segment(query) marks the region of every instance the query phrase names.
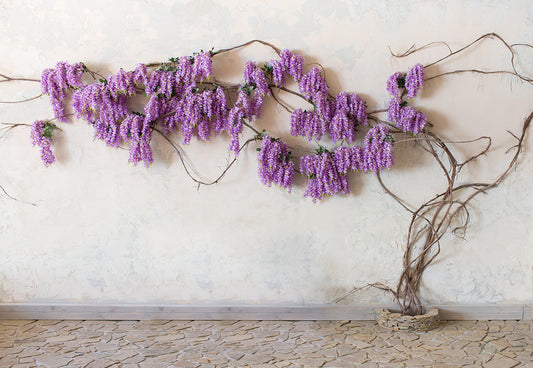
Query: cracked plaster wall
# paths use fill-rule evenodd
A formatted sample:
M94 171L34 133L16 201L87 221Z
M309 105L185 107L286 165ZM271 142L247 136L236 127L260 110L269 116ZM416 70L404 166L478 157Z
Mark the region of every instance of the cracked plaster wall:
M379 281L393 285L399 274L408 216L393 200L385 195L373 175L352 175L352 194L315 204L302 197L305 182L300 179L291 194L263 186L256 175L255 148L248 149L220 184L197 190L163 140L154 138L155 163L149 169L127 165L127 151L110 149L92 138L91 127L77 120L62 127L54 147L59 162L47 169L40 164L38 150L31 147L28 128L14 131L0 141L0 183L13 197L36 203L36 207L0 198L0 302L17 302L255 304L299 304L328 303L356 285ZM388 76L417 62L429 62L446 53L441 46L402 60L391 58L387 46L398 51L437 40L447 41L455 49L488 32L496 31L511 42L533 42L532 6L528 0L502 1L277 1L92 1L0 1L0 71L5 74L38 78L41 70L60 61L82 61L105 74L134 67L136 63L189 54L200 49L225 48L257 38L304 53L308 61L324 65L331 91L356 91L368 101L369 109L385 108L388 99L384 84ZM533 297L532 205L532 138L527 138L528 147L516 171L502 186L473 202L472 223L465 240L449 237L444 240L441 258L424 277L423 299L430 303L532 303ZM533 88L508 77L465 76L444 78L427 84L415 104L425 111L438 132L448 139L471 139L483 134L495 137L495 151L467 172L471 177L490 178L505 164L503 150L512 143L505 130L517 131L532 107ZM438 172L420 151L407 144L397 149L397 165L382 178L412 203L433 194L442 182ZM438 71L475 67L497 69L508 64L508 54L494 42L486 41L479 47L438 67ZM187 150L197 169L207 177L214 177L228 160L227 139L221 137L208 144L192 144ZM256 46L215 60L215 73L238 82L244 59L269 60L272 56L264 47ZM47 97L21 105L0 105L0 121L27 122L52 116ZM270 102L257 126L287 139L290 144L304 145L304 141L288 137L288 115ZM12 100L31 96L39 92L38 84L1 84L0 100ZM346 303L390 303L390 296L370 289L347 299ZM532 73L533 52L525 50L518 65Z

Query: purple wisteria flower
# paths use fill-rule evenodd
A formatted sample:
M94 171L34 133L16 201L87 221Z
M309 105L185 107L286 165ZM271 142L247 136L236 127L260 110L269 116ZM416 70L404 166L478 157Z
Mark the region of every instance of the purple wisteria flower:
M264 71L257 67L256 63L249 61L245 64L244 75L244 79L247 86L252 86L253 92L254 94L258 94L262 96L270 95L270 89Z
M330 136L333 141L336 142L343 140L349 143L353 143L355 136L355 130L356 124L366 125L367 121L366 105L363 99L356 94L341 92L335 97L335 113L330 124Z
M427 123L427 119L425 114L409 106L404 106L400 111L400 117L397 122L397 126L405 132L409 131L410 132L417 134L421 132Z
M392 140L389 135L389 128L385 125L378 125L378 126L371 128L367 133L365 137L364 158L365 161L363 166L365 171L372 171L376 172L379 170L386 168L388 169L393 166L393 145Z
M34 146L39 146L41 149L41 159L44 165L48 167L55 162L56 159L51 150L51 139L53 135L54 125L43 121L42 120L34 121L31 127L31 134L30 134L33 147Z
M392 74L387 81L387 91L392 95L399 98L401 93L400 88L403 88L404 86L405 81L403 73L399 72L395 72L397 73Z
M134 78L134 72L126 72L121 68L117 74L109 76L107 79L108 83L107 86L112 96L115 98L119 97L120 95L129 96L133 96L136 92Z
M328 93L328 87L324 78L321 73L321 70L316 66L311 68L309 72L305 73L301 78L299 82L299 89L302 94L308 99L315 95L317 92Z
M393 165L393 146L392 139L389 135L389 130L387 126L383 125L379 125L370 129L365 136L364 147L354 146L347 147L343 146L337 147L334 152L323 151L319 154L303 156L300 161L300 170L302 174L308 176L308 186L303 196L311 196L313 201L320 200L326 195L334 195L338 193L345 194L349 193L350 189L347 174L356 171L361 171L363 172L372 171L376 172L383 169L390 169Z
M197 79L201 81L208 79L213 76L213 72L211 56L210 51L202 52L194 55L193 70L193 79Z
M290 154L288 145L278 139L271 138L269 135L263 135L262 140L261 147L257 157L259 165L258 173L263 184L270 186L274 183L286 189L290 192L293 184L294 170L294 163L289 158Z
M272 68L272 77L274 82L278 87L282 87L285 84L286 78L287 73L285 68L280 61L276 60L272 60L268 63Z
M129 113L127 106L128 95L117 91L120 82L116 81L112 86L101 83L92 84L76 91L73 95L72 100L72 104L76 117L84 119L94 126L95 132L95 137L104 141L110 146L117 147L120 143L120 137L119 132L121 120Z
M304 59L302 55L298 54L292 54L290 50L285 49L280 52L280 63L285 69L289 75L293 77L294 81L298 82L302 78L303 72Z
M338 172L332 153L326 151L320 154L302 156L300 160L300 170L302 174L308 176L308 184L304 193L304 197L310 196L314 202L321 199L327 195L333 195L340 193L345 195L350 192L350 188L347 176Z
M83 83L81 79L84 71L83 63L72 64L72 65L65 62L58 62L54 69L46 69L42 72L41 79L41 89L44 94L48 94L50 96L55 118L62 122L68 122L68 121L63 104L63 100L65 99L67 90L70 88L83 88Z
M328 133L328 127L324 121L320 119L320 116L316 112L308 111L304 111L301 109L296 109L291 115L290 122L291 120L291 135L296 136L301 136L306 137L309 142L313 139L320 140L324 134Z
M153 161L152 151L150 145L152 131L150 123L145 117L133 114L129 114L122 122L120 129L120 136L124 142L126 142L130 144L129 162L133 163L135 167L139 161L143 161L146 167L149 167Z
M417 134L423 130L427 122L425 114L407 105L407 102L402 101L403 96L402 89L406 91L405 97L408 99L415 97L422 86L424 79L424 68L421 64L417 64L409 69L406 75L398 72L393 74L387 81L387 90L393 96L389 102L388 110L389 120L397 125L402 131Z
M424 68L422 64L417 64L409 69L405 77L405 88L407 91L406 98L409 99L415 97L422 86L424 81Z

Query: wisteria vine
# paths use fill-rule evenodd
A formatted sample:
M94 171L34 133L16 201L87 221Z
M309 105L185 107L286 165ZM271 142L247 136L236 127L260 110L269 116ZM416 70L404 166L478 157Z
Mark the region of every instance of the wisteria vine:
M261 182L268 186L274 184L290 192L293 186L295 173L307 177L307 187L302 195L316 201L329 196L350 194L349 177L354 173L374 172L384 190L411 214L403 263L404 268L396 289L380 283L368 285L391 292L399 303L403 313L420 314L424 308L418 294L422 274L440 252L440 240L447 231L465 230L469 220L468 204L476 195L496 186L504 179L517 162L533 113L524 122L521 135L512 135L518 140L515 153L506 170L492 183L456 183L461 168L486 153L491 145L490 137L482 137L462 144L488 138L488 143L484 150L462 162L455 158L445 141L432 132L424 112L412 107L411 101L418 96L426 81L446 75L463 73L508 74L530 84L533 80L515 69L516 48L527 44L509 44L498 35L491 32L455 52L446 44L450 54L428 65L416 64L404 72L395 72L384 83L390 98L386 109L369 111L365 100L353 92L331 93L321 67L306 65L303 55L280 49L264 41L254 40L232 48L215 51L201 51L190 56L172 57L166 62L139 64L131 71L120 70L115 74L104 77L81 63L58 62L55 67L43 70L40 81L42 94L49 96L54 114L52 120L35 120L31 126L31 144L40 147L42 161L46 167L55 162L52 146L57 122L67 123L71 116L85 121L94 128L94 137L111 147L128 146L130 162L135 165L141 162L148 168L153 162L152 141L154 133L160 134L174 148L190 177L199 185L216 184L226 173L246 146L253 142L261 142L257 148L258 174ZM410 206L384 184L380 172L393 166L396 136L407 136L432 156L443 170L448 184L443 191L417 208ZM235 156L218 178L210 182L201 181L189 171L183 159L181 146L173 141L174 134L180 134L184 145L194 140L208 141L222 134L229 137L229 149ZM427 77L427 71L433 66L489 38L496 39L504 45L511 54L511 71L457 70ZM213 72L213 62L217 55L246 46L258 42L273 49L278 57L265 63L245 62L241 84L219 82ZM317 144L315 152L293 155L292 148L278 137L254 127L254 122L261 117L263 106L267 98L272 98L289 113L290 135ZM299 97L311 107L292 109L277 96L279 91L288 92ZM141 112L130 108L133 96L144 96L146 101ZM432 45L415 48L394 57L405 57ZM13 78L0 74L1 82L31 79ZM71 96L73 114L67 113L65 102ZM467 219L457 227L452 226L463 213ZM245 129L252 132L253 136L241 142ZM11 124L6 126L7 131L26 124ZM356 287L342 298L360 289Z

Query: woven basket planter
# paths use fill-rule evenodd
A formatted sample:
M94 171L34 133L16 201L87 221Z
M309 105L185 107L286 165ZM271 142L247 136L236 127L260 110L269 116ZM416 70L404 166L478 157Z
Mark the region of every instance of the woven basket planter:
M425 314L412 316L394 312L386 309L380 309L376 311L376 321L381 326L395 330L418 331L427 331L436 327L439 323L439 318L438 309L430 309Z

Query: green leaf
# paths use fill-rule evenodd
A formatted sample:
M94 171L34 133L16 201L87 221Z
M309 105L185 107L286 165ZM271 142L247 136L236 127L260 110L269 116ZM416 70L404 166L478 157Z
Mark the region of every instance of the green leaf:
M50 123L46 123L43 125L42 132L43 137L50 139L52 139L54 130L56 127L54 124Z
M397 83L399 88L405 88L405 76L407 75L403 74L401 77L397 78Z

